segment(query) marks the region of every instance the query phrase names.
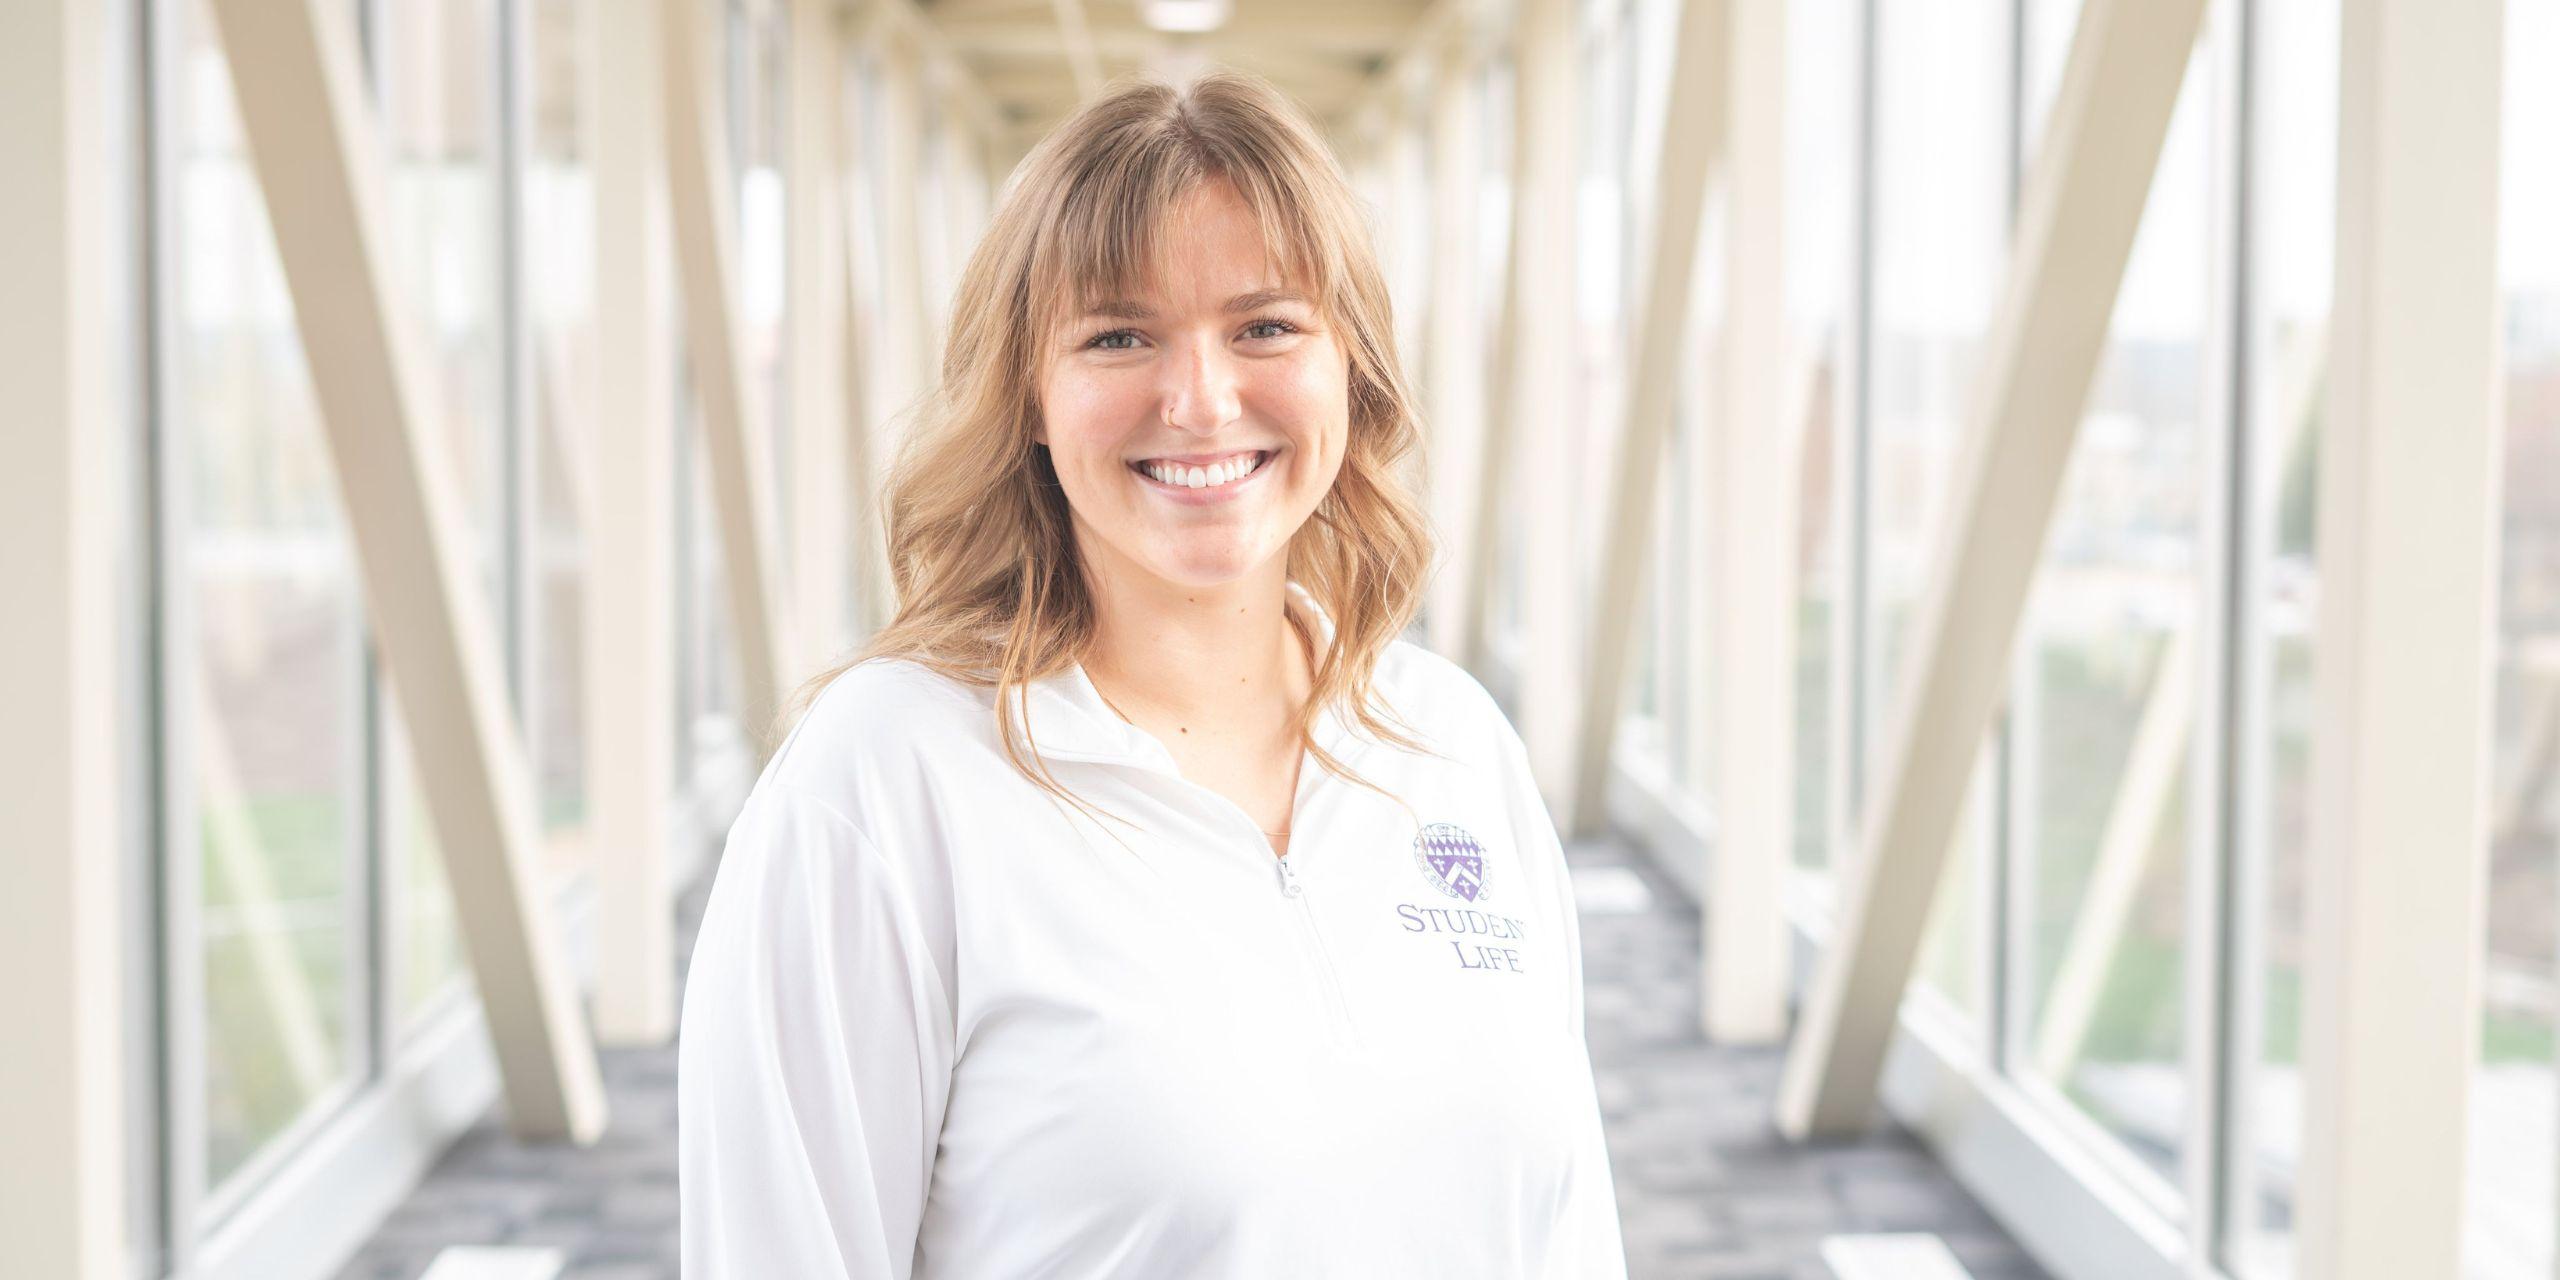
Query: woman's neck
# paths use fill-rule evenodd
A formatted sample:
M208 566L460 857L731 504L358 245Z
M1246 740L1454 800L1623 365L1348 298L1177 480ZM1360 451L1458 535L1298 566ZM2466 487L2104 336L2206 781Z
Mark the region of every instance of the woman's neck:
M1294 626L1288 621L1285 554L1243 578L1211 587L1186 587L1136 570L1088 574L1096 611L1096 638L1084 665L1115 703L1134 718L1169 720L1186 733L1261 737L1292 723L1309 690L1308 664Z

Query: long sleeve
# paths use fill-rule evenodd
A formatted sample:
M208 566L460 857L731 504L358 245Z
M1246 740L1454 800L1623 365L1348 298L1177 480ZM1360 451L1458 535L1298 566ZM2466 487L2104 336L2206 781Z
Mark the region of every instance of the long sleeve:
M767 780L733 825L693 956L683 1007L679 1069L679 1176L683 1274L693 1280L760 1280L765 1277L909 1278L954 1062L952 995L936 956L949 952L948 912L920 912L912 889L851 820L822 801Z
M1576 1110L1575 1152L1565 1194L1558 1213L1547 1272L1558 1280L1598 1280L1626 1275L1623 1235L1595 1085L1587 1085L1581 1096L1568 1103ZM1555 903L1562 936L1566 973L1565 1027L1589 1071L1580 924L1561 841L1535 781L1522 740L1506 720L1501 728L1515 828L1524 864L1536 868L1546 895Z

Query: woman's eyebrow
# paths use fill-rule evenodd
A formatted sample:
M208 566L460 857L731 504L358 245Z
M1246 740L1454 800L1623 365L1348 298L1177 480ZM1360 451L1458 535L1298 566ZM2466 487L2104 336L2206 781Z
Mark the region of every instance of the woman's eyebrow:
M1227 313L1249 312L1282 302L1306 304L1308 300L1301 292L1281 288L1267 288L1236 295L1224 304L1222 310ZM1156 312L1144 303L1127 300L1108 300L1093 304L1085 313L1088 318L1143 320L1155 318Z
M1308 301L1303 294L1287 289L1271 288L1258 290L1238 295L1225 303L1223 310L1229 313L1236 313L1258 310L1277 303L1287 302L1304 304Z

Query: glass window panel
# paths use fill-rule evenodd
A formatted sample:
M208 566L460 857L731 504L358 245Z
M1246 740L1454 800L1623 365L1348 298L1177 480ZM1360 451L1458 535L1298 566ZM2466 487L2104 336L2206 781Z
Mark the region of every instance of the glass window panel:
M781 5L732 6L727 27L731 44L729 93L731 146L736 185L741 356L745 378L752 383L750 409L763 417L749 429L766 434L764 456L773 470L766 482L776 532L788 527L791 486L780 481L789 474L786 297L787 213L784 175L788 144L787 13ZM775 536L769 543L788 576L789 539ZM923 148L923 163L931 169L933 147ZM937 228L942 220L927 216L926 225Z
M917 103L915 157L914 219L917 230L917 270L931 329L926 339L929 349L938 354L948 321L950 297L950 266L954 258L953 231L943 215L949 206L949 150L944 144L947 108L926 76ZM1374 191L1383 176L1373 158L1363 165L1363 183Z
M1403 198L1395 221L1403 287L1399 309L1404 328L1402 351L1420 354L1426 347L1434 264L1433 229L1436 207L1432 181L1439 160L1434 151L1434 107L1438 78L1446 69L1435 65L1409 94L1402 127ZM983 185L983 174L974 166L962 175L971 188L973 203ZM1420 361L1414 362L1417 373L1425 366Z
M1862 723L1867 753L1874 759L1906 641L1909 618L1933 555L1973 362L2003 274L2007 221L2003 92L2008 5L1997 0L1960 0L1937 6L1878 5L1871 384L1868 636L1872 677Z
M1614 459L1624 417L1629 367L1628 299L1633 226L1639 215L1628 197L1629 134L1634 125L1629 24L1624 5L1584 11L1576 25L1581 50L1572 85L1580 104L1573 230L1576 358L1568 375L1579 421L1569 425L1524 423L1518 434L1525 443L1532 432L1563 427L1582 443L1572 451L1573 474L1560 482L1569 485L1571 519L1578 549L1575 568L1594 564L1605 529ZM1524 469L1514 473L1513 493L1525 496L1544 479ZM1546 451L1530 446L1530 457L1544 457Z
M2017 1069L2056 1088L2161 1176L2155 1192L2174 1194L2188 1105L2183 1046L2187 826L2182 792L2195 731L2203 496L2207 490L2202 420L2210 242L2210 62L2192 61L2154 179L2024 620L2012 717L2015 819L2009 865L2025 915L2016 925L2023 967Z
M1979 754L1925 927L1916 972L1922 986L1940 996L1974 1025L1979 1025L1984 1013L1983 962L1985 874L1992 847L1991 819L1995 811L1992 781L1994 754L1987 750Z
M390 940L390 1001L396 1026L409 1026L443 1004L441 998L459 990L465 963L447 873L425 804L397 702L386 692L382 699L381 746L385 777L391 781L383 795L382 830L388 861L391 900L399 904L399 920Z
M2560 941L2555 941L2555 916L2560 914L2560 239L2560 166L2542 124L2560 118L2560 87L2546 71L2560 55L2560 5L2509 5L2504 85L2500 284L2503 308L2506 422L2497 658L2481 1041L2471 1089L2466 1272L2474 1280L2536 1280L2553 1275L2560 1161L2560 1062L2555 1062L2555 1003L2560 1003Z
M684 734L691 776L729 761L743 743L737 713L740 680L730 622L726 575L715 514L709 494L708 463L703 451L699 415L689 411L682 418L679 451L689 458L680 480L688 510L678 551L690 561L689 588L684 605L685 650L692 656L686 673L688 688Z
M1791 369L1786 404L1793 408L1804 395L1799 489L1795 729L1795 861L1804 867L1826 867L1829 858L1835 682L1840 673L1833 629L1843 591L1843 558L1834 507L1845 454L1845 331L1855 233L1860 59L1858 6L1849 0L1810 0L1789 6L1786 40L1786 282L1791 329L1807 369Z
M593 296L593 199L582 135L584 6L576 0L533 0L525 25L532 78L523 220L532 395L529 452L536 479L530 560L532 583L530 726L550 868L557 874L579 866L584 856L586 821L583 637L587 555L585 495L592 485Z
M2338 32L2336 0L2261 0L2250 15L2250 222L2246 230L2249 310L2245 318L2242 536L2241 667L2234 685L2240 728L2234 747L2234 901L2239 943L2233 955L2231 1073L2232 1226L2224 1260L2245 1277L2290 1276L2294 1180L2300 1145L2299 1024L2313 681L2312 633L2317 611L2313 508L2334 252Z
M504 629L511 615L505 589L505 540L508 474L501 303L500 204L497 163L494 7L487 1L386 0L377 7L384 30L378 91L390 154L391 264L405 305L431 359L430 430L460 480L490 619ZM385 731L384 857L392 890L393 1025L406 1026L463 973L442 861L403 736Z
M2020 115L2019 122L2021 169L2032 163L2037 154L2044 127L2060 83L2079 16L2082 0L2023 0L2020 9Z
M1913 611L1939 544L1943 510L1976 355L2005 267L2008 214L2006 96L2009 5L2001 0L1964 0L1939 6L1875 5L1874 212L1869 340L1870 409L1867 435L1866 598L1862 603L1865 692L1856 724L1864 806L1877 789ZM1971 943L1955 931L1974 923L1960 902L1972 845L1988 837L1988 822L1961 824L1941 890L1940 956ZM1917 976L1965 1009L1978 1007L1970 992L1942 987L1966 966L1923 963Z
M1479 213L1476 245L1480 278L1493 284L1477 291L1480 322L1476 330L1485 369L1498 369L1510 276L1510 174L1515 128L1512 104L1513 64L1508 50L1498 50L1483 62L1477 88L1481 168L1477 188ZM1506 642L1515 629L1510 612L1509 568L1513 561L1511 522L1497 521L1490 547L1493 563L1484 607L1488 642ZM1489 387L1485 403L1488 415L1499 410L1501 388Z
M195 859L200 901L171 903L171 910L200 912L202 992L172 992L204 1008L204 1151L173 1153L179 1161L201 1160L206 1185L217 1188L354 1071L349 974L357 956L348 895L362 833L359 620L350 548L272 234L238 120L228 64L203 5L185 9L168 124L175 168L163 216L171 221L167 428L177 466L169 505L174 673L167 722L182 736L176 754L193 829L175 833L174 857Z

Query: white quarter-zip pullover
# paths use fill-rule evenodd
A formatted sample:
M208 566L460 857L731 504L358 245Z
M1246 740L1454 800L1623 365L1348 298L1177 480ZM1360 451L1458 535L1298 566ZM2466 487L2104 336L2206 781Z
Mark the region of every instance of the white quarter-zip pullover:
M821 1277L1470 1280L1622 1278L1623 1250L1583 1029L1578 931L1561 849L1517 735L1475 679L1430 652L1398 642L1380 660L1376 690L1438 757L1377 743L1328 710L1315 739L1393 800L1307 764L1299 777L1289 855L1279 859L1243 809L1183 777L1160 741L1111 712L1079 666L1026 690L1026 717L1038 754L1065 788L1135 827L1075 815L1011 768L996 739L993 696L905 661L870 660L832 682L770 762L730 833L692 962L683 1015L679 1085L682 1255L691 1280ZM1329 625L1294 585L1291 604Z

